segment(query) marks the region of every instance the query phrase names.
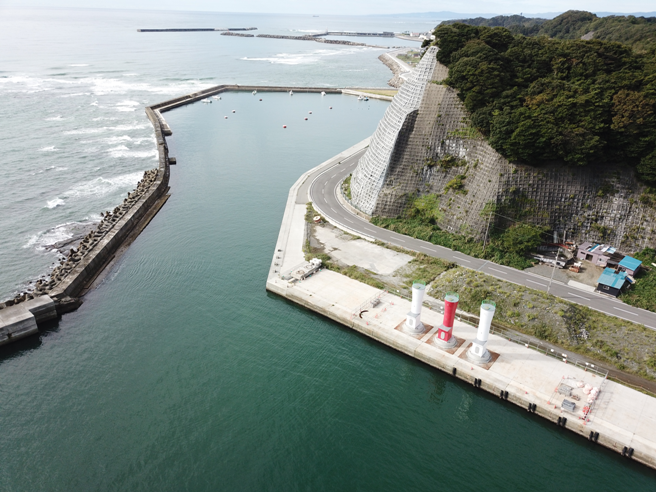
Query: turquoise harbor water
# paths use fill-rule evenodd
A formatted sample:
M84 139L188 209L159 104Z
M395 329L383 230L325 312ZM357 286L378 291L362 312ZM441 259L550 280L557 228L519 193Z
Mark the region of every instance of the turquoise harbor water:
M66 316L39 337L2 348L0 355L0 491L154 490L158 491L433 490L654 490L656 474L522 411L263 290L289 188L301 173L371 134L387 105L380 101L359 102L351 96L223 94L221 101L208 105L199 103L164 114L175 134L168 140L179 165L172 168L170 200L98 288L90 293L79 310ZM77 184L72 180L34 179L40 188L22 202L14 191L23 181L16 176L11 187L2 182L2 206L13 213L0 216L1 240L21 225L16 213L69 213L72 219L111 205L123 190L76 201L64 196L65 205L31 212L29 201L56 197ZM47 140L61 150L58 159L85 171L88 180L126 174L151 167L150 157L111 158L98 141L98 153L86 153L85 145L53 123L50 133L36 137L35 149ZM377 69L376 53L332 55L304 68L308 83L322 83L313 66L328 83L348 77L321 64L359 55L370 85L383 85L389 73ZM2 162L3 173L12 173L10 166L43 166L32 151L15 128L29 118L19 111L2 120L5 142L14 145L12 160ZM2 242L2 283L9 284L5 271L7 254L28 262L47 253L24 247L14 252ZM123 118L126 111L112 111L111 101L134 94L95 94L108 117ZM93 128L93 110L80 103L74 119L80 128ZM141 108L111 125L147 123ZM26 94L26 110L36 122L38 97ZM134 139L150 137L150 128L118 131ZM170 94L143 90L138 96L153 103ZM269 63L272 73L283 83L287 67ZM41 95L50 104L60 103L55 96ZM16 194L17 204L6 198L6 191ZM126 139L128 151L139 151ZM246 82L260 81L252 73Z

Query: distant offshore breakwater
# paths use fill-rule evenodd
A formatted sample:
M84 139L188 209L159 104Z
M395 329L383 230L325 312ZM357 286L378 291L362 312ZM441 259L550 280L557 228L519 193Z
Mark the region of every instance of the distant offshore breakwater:
M72 247L60 262L49 274L44 275L29 288L10 299L0 303L0 346L37 333L39 326L79 307L82 301L81 297L101 279L104 271L113 264L148 224L169 198L170 165L176 164L175 158L170 156L166 137L173 134L161 113L195 102L224 92L233 91L250 92L254 91L273 92L324 93L358 95L362 93L357 90L320 87L265 86L219 85L149 106L144 109L155 131L158 154L158 167L144 172L143 178L123 202L112 210L102 213L102 219L96 228L83 237L77 247ZM390 97L371 94L369 97L391 101Z
M305 41L313 41L328 44L369 47L379 49L384 49L403 48L403 46L383 46L349 41L326 39L322 38L329 35L336 36L371 37L379 37L388 38L399 37L407 40L407 36L402 38L395 33L387 31L381 32L359 32L337 31L327 31L315 34L295 35L284 35L262 34L255 35L242 33L248 31L257 30L256 26L248 28L173 28L151 29L138 29L137 32L210 32L221 31L221 35L252 38L254 37L276 39L296 40Z

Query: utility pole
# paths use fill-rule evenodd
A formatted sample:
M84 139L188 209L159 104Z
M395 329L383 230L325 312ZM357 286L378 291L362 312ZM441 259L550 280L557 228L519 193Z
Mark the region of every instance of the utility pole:
M556 261L554 265L551 278L548 286L547 293L549 293L551 285L555 272L556 269L558 265L558 260L560 251L560 247L558 245Z

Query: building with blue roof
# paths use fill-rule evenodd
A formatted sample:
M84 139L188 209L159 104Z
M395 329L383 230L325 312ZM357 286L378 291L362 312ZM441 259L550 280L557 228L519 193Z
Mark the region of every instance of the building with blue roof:
M617 297L626 283L627 272L624 271L617 273L611 268L606 268L597 281L596 291Z
M638 272L641 267L642 261L629 256L625 256L619 264L619 267L629 275L634 276Z

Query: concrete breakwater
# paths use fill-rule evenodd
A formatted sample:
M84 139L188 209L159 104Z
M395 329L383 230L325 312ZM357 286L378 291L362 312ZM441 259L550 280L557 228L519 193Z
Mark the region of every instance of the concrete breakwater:
M301 35L297 36L293 35L281 35L259 34L256 36L260 38L281 39L311 41L328 44L369 47L380 49L390 49L394 47L371 45L365 43L361 43L350 41L338 40L324 39L322 36L326 34L314 35Z
M477 335L477 329L459 317L454 326L458 344L452 349L442 349L432 341L444 319L440 309L424 309L422 320L427 326L425 331L416 335L403 332L401 327L410 308L410 302L330 270L322 270L301 281L294 281L289 274L303 265L305 233L304 203L310 201L309 188L322 174L332 172L352 155L366 147L366 141L302 175L290 190L266 285L266 289L450 375L498 397L501 404L512 403L554 423L560 431L568 430L621 455L656 469L656 399L645 394L607 379L607 373L584 361L580 362L555 350L541 350L528 341L507 334L491 334L487 345L494 358L487 364L471 363L465 353ZM599 397L586 401L587 396L579 396L582 387L598 387ZM576 401L576 410L570 410L571 401L565 402L566 396ZM332 223L337 227L349 232L343 225ZM319 215L326 215L314 204Z
M401 87L405 81L400 75L404 72L399 65L399 64L394 61L391 56L386 53L384 53L377 58L392 71L393 75L392 79L387 82L389 86L397 88Z
M255 37L255 35L251 34L240 33L231 31L227 31L220 34L223 36L228 36L247 37Z
M251 27L247 28L173 28L151 29L137 29L137 32L205 32L228 31L244 31L257 30L257 27Z
M56 318L66 312L76 309L81 302L80 298L118 254L121 248L127 246L149 222L168 198L169 166L168 150L161 116L149 107L145 109L155 131L159 157L158 168L146 171L137 186L119 206L102 214L103 218L96 228L84 237L77 248L71 248L68 253L52 271L38 280L32 288L7 301L0 303L0 346L38 332L38 325Z
M103 218L96 228L85 236L76 248L71 248L62 260L48 275L44 275L30 288L11 299L0 303L0 346L38 332L38 325L51 320L77 308L81 302L80 298L97 280L101 274L141 232L168 199L170 167L176 160L168 155L168 146L165 137L173 133L161 113L227 91L253 91L313 93L343 94L342 88L220 85L168 100L145 108L146 114L154 128L158 152L158 168L146 171L136 187L119 206L102 214Z

